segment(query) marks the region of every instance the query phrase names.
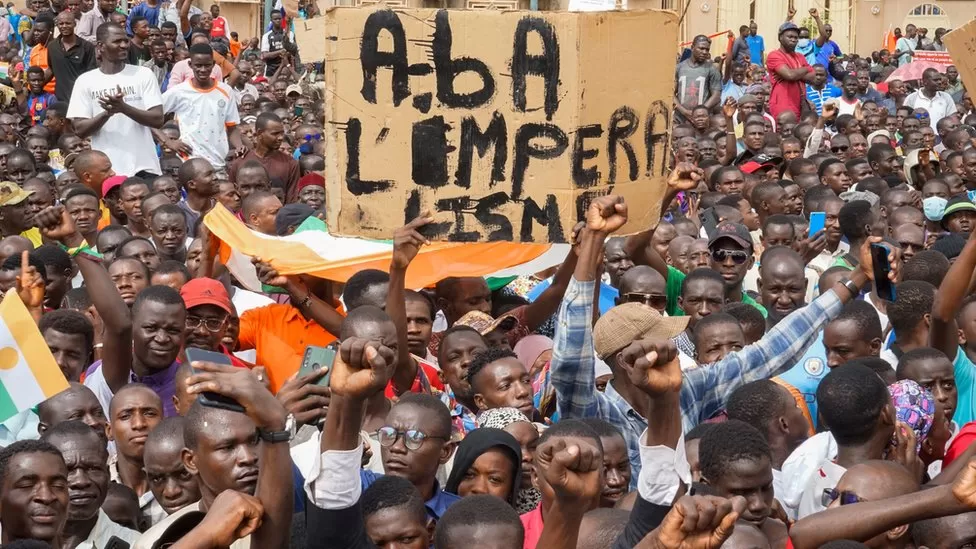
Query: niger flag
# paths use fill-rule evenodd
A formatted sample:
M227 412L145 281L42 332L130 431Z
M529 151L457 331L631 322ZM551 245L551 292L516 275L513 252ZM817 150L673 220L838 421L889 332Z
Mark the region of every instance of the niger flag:
M49 350L29 312L14 289L10 289L0 304L0 421L4 421L24 410L30 409L43 401L68 388L68 383Z

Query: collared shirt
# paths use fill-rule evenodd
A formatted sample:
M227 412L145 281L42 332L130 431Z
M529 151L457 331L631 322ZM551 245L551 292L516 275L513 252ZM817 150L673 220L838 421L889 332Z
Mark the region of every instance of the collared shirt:
M937 91L934 97L930 98L925 95L922 90L917 90L907 96L903 104L912 108L923 108L927 110L929 114L929 122L931 127L937 131L937 125L939 121L946 117L956 114L957 110L955 103L950 95L943 91Z
M823 323L837 316L842 308L841 300L833 291L829 291L810 304L795 311L782 320L757 342L727 356L719 362L684 372L680 396L683 428L685 432L722 410L730 394L739 387L752 381L769 378L785 371L811 344ZM557 405L562 418L579 418L596 417L606 420L621 431L628 446L633 472L640 473L639 437L648 424L613 388L613 382L609 383L604 393L597 392L594 381L594 361L592 331L592 302L594 283L590 281L580 282L574 278L570 282L557 317L558 328L554 342L551 371L551 379L557 394Z
M170 366L157 372L141 377L130 371L130 382L143 383L152 389L160 396L163 406L164 417L170 417L178 415L172 398L175 393L175 374L180 365L179 361L174 361ZM107 418L109 416L110 404L114 394L104 377L102 370L102 360L97 360L89 369L83 384L92 390L103 407Z
M30 56L30 66L36 66L42 69L48 69L49 67L48 55L49 49L47 44L38 44L33 45ZM52 76L52 79L44 85L44 91L52 94L55 92L56 78Z
M101 13L97 6L82 15L74 32L81 38L93 44L97 41L95 35L98 27L102 24L109 21L109 17Z
M103 510L99 509L98 513L98 517L94 526L87 539L81 542L76 549L102 549L108 547L108 543L112 537L116 537L129 544L134 543L141 535L138 531L122 526L112 521L109 517Z
M440 519L450 506L460 500L461 498L457 495L443 491L435 479L433 492L431 498L425 502L425 507L428 517L436 522ZM376 481L383 476L367 470L360 470L360 476L363 492Z
M307 319L294 307L290 305L273 304L248 311L240 316L240 329L238 337L238 350L256 349L256 364L265 367L268 374L272 392L276 393L283 383L299 369L307 346L327 346L337 338L313 320Z
M32 410L28 409L20 412L0 424L0 448L6 447L18 441L25 440L35 440L39 438L39 434L37 428L39 423L39 419L36 413Z
M156 500L151 490L147 490L139 499L140 512L142 516L148 520L149 526L155 525L160 522L168 516L166 512ZM118 469L119 456L116 452L109 456L108 464L111 481L120 484L124 484ZM98 549L103 545L97 545Z

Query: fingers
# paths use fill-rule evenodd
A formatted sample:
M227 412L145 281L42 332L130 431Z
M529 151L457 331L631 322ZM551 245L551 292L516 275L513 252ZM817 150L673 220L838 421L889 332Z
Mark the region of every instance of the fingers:
M710 531L715 518L720 514L720 510L723 502L717 502L709 498L702 498L697 501L698 519L696 523L696 531ZM732 509L729 503L727 508Z
M30 268L29 259L29 252L25 249L21 254L21 275L26 281L29 274L29 266Z
M240 369L230 365L216 363L205 361L191 361L191 367L195 370L200 372L221 373L235 373L241 370Z

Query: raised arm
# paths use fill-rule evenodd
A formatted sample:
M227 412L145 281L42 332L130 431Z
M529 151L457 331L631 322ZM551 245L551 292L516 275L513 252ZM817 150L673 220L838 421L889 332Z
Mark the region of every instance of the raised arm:
M289 415L284 408L252 371L227 365L205 362L192 362L194 373L187 378L188 394L198 395L204 392L213 392L232 399L244 407L244 413L255 423L259 436L264 437L269 433L279 433L287 429ZM288 440L274 442L264 439L258 446L260 467L255 494L264 510L262 524L251 535L251 547L287 547L294 505L294 486Z
M824 510L799 520L790 528L790 538L795 549L814 549L832 540L846 539L864 542L891 529L921 520L964 513L976 509L976 462L970 462L953 484L933 488L877 501L862 502Z
M593 293L598 265L601 261L602 246L607 235L623 226L627 218L627 209L622 198L615 196L598 197L591 203L586 213L586 226L580 231L578 259L575 270L557 317L557 324L560 328L556 332L550 371L552 384L556 392L558 409L565 417L586 417L594 415L599 405L594 379L594 355L592 337Z
M600 494L603 483L601 451L587 439L579 438L576 442L570 443L565 439L554 438L543 443L537 450L535 462L536 474L541 475L553 490L554 496L552 504L545 514L545 525L537 545L539 548L576 547L581 521L591 504Z
M929 345L943 351L954 362L959 346L958 333L955 320L961 303L967 292L972 274L976 268L976 237L971 234L962 251L945 276L935 297L932 309L929 337Z
M553 315L557 312L574 273L578 258L575 247L571 248L563 262L557 270L550 285L532 302L526 306L524 314L526 323L529 329L534 331Z
M394 246L389 273L390 279L386 305L386 312L396 326L398 348L396 369L392 378L394 390L398 393L409 392L416 377L419 366L409 351L408 336L408 323L405 304L405 277L409 265L419 252L420 247L430 242L417 230L433 221L433 217L427 213L396 230L394 234Z
M101 318L104 326L104 335L102 353L102 373L106 382L113 393L129 382L132 362L132 330L130 312L106 270L102 265L100 259L88 253L71 252L85 246L90 246L76 229L74 222L61 205L46 208L35 215L35 223L47 239L61 243L73 255L85 282L93 305Z
M791 313L768 332L757 342L727 356L717 363L685 372L681 401L684 426L686 430L711 417L721 410L734 390L746 383L775 376L792 366L813 341L821 328L840 313L843 304L857 297L861 289L873 276L870 244L882 242L880 237L872 237L861 246L859 267L852 272L848 281L838 281L833 288L808 305ZM898 254L893 252L888 259L893 268L889 275L893 282L897 276L898 264ZM853 285L857 292L852 292L845 282Z
M817 48L821 48L827 43L827 37L824 25L820 16L819 15L817 8L810 8L809 11L811 17L816 23L818 30L818 37L816 41Z
M273 286L284 288L291 298L291 302L302 314L306 318L314 321L331 334L335 336L339 335L343 316L332 306L310 292L308 288L298 276L289 276L279 275L273 267L255 256L252 260L257 270L257 274L262 283Z

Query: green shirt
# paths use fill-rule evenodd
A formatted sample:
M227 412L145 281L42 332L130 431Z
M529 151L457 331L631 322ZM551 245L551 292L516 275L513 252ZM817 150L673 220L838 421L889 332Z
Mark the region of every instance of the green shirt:
M685 316L684 312L678 305L678 299L681 294L681 290L686 274L674 267L669 265L668 268L668 275L666 283L667 305L666 310L669 316ZM761 312L762 316L766 318L768 313L764 306L760 304L743 291L741 302L751 305Z

